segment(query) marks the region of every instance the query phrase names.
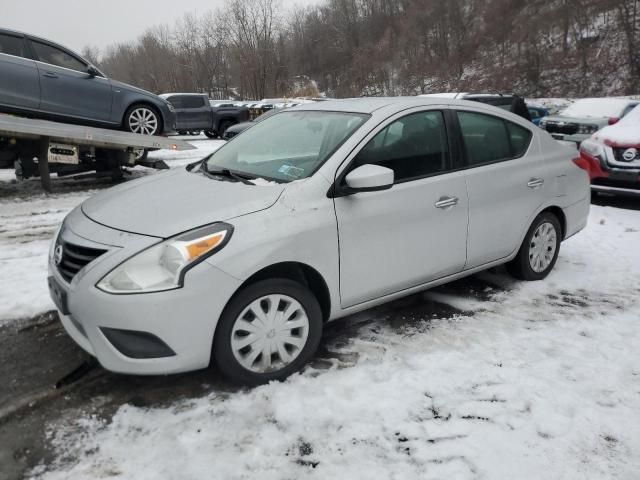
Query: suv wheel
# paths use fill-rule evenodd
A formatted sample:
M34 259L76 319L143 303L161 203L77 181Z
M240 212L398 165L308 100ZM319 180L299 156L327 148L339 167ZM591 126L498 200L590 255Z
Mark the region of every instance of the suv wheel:
M554 267L559 253L562 233L560 222L554 213L543 212L536 218L528 231L517 255L507 266L511 274L517 278L524 280L540 280L545 278Z
M145 105L134 105L128 109L125 115L125 126L126 130L133 133L149 135L157 135L161 130L161 119L154 109Z
M294 281L286 279L268 279L248 286L235 295L225 309L219 321L213 345L213 353L217 366L223 374L235 382L247 385L258 385L274 380L282 380L300 369L311 359L318 347L322 332L322 316L319 304L314 295L304 286Z

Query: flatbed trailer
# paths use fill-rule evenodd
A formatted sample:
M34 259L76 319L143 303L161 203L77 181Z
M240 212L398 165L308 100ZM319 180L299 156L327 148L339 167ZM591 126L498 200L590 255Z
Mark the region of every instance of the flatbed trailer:
M14 159L18 167L25 170L16 174L26 173L26 177L40 175L43 190L51 191L50 173L56 173L60 176L93 171L106 173L115 176L121 175L123 167L139 164L152 168L168 168L164 162L151 162L137 158L142 150L166 149L178 151L196 149L187 142L160 136L150 136L119 131L16 116L0 113L0 153Z

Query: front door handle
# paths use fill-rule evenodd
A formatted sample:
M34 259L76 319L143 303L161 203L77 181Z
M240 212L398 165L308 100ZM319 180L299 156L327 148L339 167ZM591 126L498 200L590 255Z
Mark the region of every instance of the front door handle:
M434 205L435 207L441 209L445 209L451 207L452 207L458 204L458 198L456 197L452 197L442 196Z
M42 75L49 78L58 78L58 75L52 72L47 72Z
M544 180L539 178L531 178L527 184L528 187L532 189L536 189L540 187L544 184Z

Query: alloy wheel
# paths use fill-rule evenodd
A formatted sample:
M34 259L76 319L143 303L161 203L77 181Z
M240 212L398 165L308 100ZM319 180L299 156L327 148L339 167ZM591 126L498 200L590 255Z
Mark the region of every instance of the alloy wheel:
M151 109L144 107L138 107L131 111L129 118L129 127L131 132L140 134L153 135L157 132L159 123L157 115Z

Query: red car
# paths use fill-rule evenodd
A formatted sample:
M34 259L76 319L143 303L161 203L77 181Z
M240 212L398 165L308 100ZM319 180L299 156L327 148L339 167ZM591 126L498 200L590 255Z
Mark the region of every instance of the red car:
M588 171L591 179L592 191L614 194L640 196L640 106L638 106L617 123L599 130L590 138L582 142L580 149L580 156L576 161L578 165Z

